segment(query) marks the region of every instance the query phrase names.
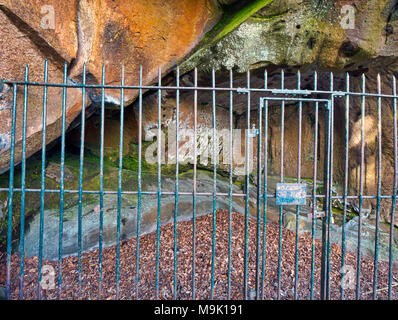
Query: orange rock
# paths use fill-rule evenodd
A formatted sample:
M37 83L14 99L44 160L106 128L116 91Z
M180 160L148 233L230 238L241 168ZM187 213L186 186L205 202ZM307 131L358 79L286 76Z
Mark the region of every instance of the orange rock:
M30 65L30 81L43 82L44 59L49 60L49 82L62 83L64 62L69 63L68 80L81 81L83 63L87 63L88 83L101 83L102 64L106 64L106 84L120 84L121 68L125 66L125 84L138 85L140 64L143 68L143 84L149 84L157 77L160 66L165 74L186 56L220 17L220 12L215 2L209 0L133 1L118 0L80 1L33 0L28 2L20 0L5 0L0 3L0 43L2 48L0 56L0 79L15 80L23 80L25 63ZM29 95L27 125L27 157L41 149L43 87L29 87ZM9 167L11 135L11 126L12 88L5 86L0 90L0 173ZM61 135L62 88L49 88L48 96L47 144ZM68 89L67 108L67 127L81 111L81 91L76 89ZM18 87L18 99L16 138L16 164L21 161L22 118L23 87ZM119 103L120 90L106 90L106 102ZM125 95L126 104L132 102L138 94L137 90L126 90ZM100 101L99 91L87 90L92 101L96 102Z
M32 41L39 50L41 55L53 61L62 68L64 61L70 62L76 56L78 48L77 26L76 22L78 1L76 0L61 1L55 0L33 0L29 1L19 0L3 0L0 5L0 9L16 27Z
M139 74L140 66L143 66L143 83L148 84L158 77L158 67L162 69L163 74L168 71L185 57L201 39L208 30L216 23L220 16L220 12L212 1L194 0L186 0L152 1L142 0L128 1L122 0L112 1L108 0L92 1L82 0L79 4L79 48L75 66L71 70L71 77L79 77L82 71L82 65L86 61L89 72L94 76L96 83L101 83L102 64L106 64L106 84L120 85L122 64L125 66L125 83L131 85L137 85L139 81ZM118 103L120 96L120 90L106 90L107 99ZM137 91L130 90L125 92L125 102L132 102L137 95Z
M0 11L0 45L1 49L0 64L0 78L20 81L24 80L25 65L29 63L29 80L33 82L43 82L45 53L32 39L26 29L21 28L16 21L14 16ZM28 157L42 148L43 110L43 87L29 86L28 91L26 130L26 153ZM0 172L9 169L12 123L12 106L13 88L9 85L2 85L0 91ZM62 99L62 88L53 88L48 88L47 103L47 125L46 142L50 143L61 135ZM21 161L23 105L24 86L17 86L16 134L15 165ZM66 120L67 126L74 120L81 110L82 101L80 89L67 89ZM48 66L49 82L62 83L63 79L63 64L58 61L53 60L54 56L50 56Z

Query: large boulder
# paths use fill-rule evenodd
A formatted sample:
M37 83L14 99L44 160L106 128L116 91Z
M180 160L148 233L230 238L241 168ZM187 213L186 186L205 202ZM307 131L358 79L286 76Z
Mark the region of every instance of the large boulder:
M125 65L125 84L135 85L139 84L139 68L143 67L143 84L149 84L158 76L158 67L162 68L164 74L190 52L203 36L218 20L221 14L218 4L212 1L186 0L160 1L70 1L63 3L54 0L48 1L41 0L30 2L16 0L0 1L1 45L3 49L0 55L0 80L24 80L24 64L30 65L29 81L43 82L44 59L49 59L49 82L62 84L64 63L68 62L68 83L80 82L82 78L83 63L87 64L87 83L101 84L102 72L102 65L106 64L106 84L119 84L121 79L121 67ZM27 127L27 157L41 149L43 88L38 87L29 87ZM12 88L1 84L0 129L0 173L9 168L11 136ZM49 88L48 95L47 144L61 135L62 88ZM67 128L80 112L82 99L80 89L67 89ZM23 87L18 86L15 164L19 163L21 159L22 117ZM120 90L106 90L106 102L120 104ZM87 90L90 99L86 99L87 103L100 101L100 90ZM126 90L125 95L126 105L134 100L138 94L137 90ZM16 54L23 49L23 54Z
M43 82L45 59L48 59L48 82L62 83L64 63L73 52L73 44L71 48L71 52L61 51L64 57L57 53L49 43L38 35L37 31L27 25L17 16L2 5L0 9L0 45L2 49L0 55L0 79L24 81L25 65L29 64L29 81L36 82ZM43 112L43 87L29 86L28 91L26 122L26 156L28 157L42 148ZM12 125L13 85L0 84L0 173L9 168ZM49 143L60 136L61 132L62 102L62 88L48 88L47 105L47 125L46 142ZM15 141L15 164L21 162L24 86L18 85L17 90ZM82 95L79 89L68 89L66 104L66 122L68 126L80 112L82 104ZM53 37L53 44L60 48L62 44L60 39ZM31 21L35 21L33 13Z
M206 32L211 29L221 16L221 12L216 4L212 1L190 0L156 1L135 0L135 1L112 0L90 1L79 1L79 15L77 20L79 32L79 49L75 63L71 70L70 76L74 78L80 78L84 61L93 78L92 82L101 84L102 74L102 65L106 64L106 84L120 84L122 66L125 66L125 84L134 85L139 85L140 66L142 66L143 75L142 80L143 84L151 84L158 75L158 69L162 68L162 75L166 74L169 70L182 60L197 44ZM106 90L106 98L110 103L120 104L120 90ZM130 90L125 92L125 104L132 102L138 94L138 90ZM99 99L98 92L94 99Z
M257 12L249 17L231 32L217 41L208 43L204 41L196 49L187 60L181 64L181 70L188 71L197 65L202 71L213 67L219 69L236 70L240 72L267 66L297 66L305 70L311 67L321 70L337 70L344 71L362 69L363 65L375 57L394 56L398 54L396 37L397 19L397 9L395 1L386 0L378 1L373 0L363 1L312 1L274 0Z
M56 61L58 67L62 68L65 61L69 62L75 57L78 50L78 39L76 19L78 10L78 0L71 0L66 2L62 2L54 0L36 0L32 1L14 0L0 0L0 9L9 19L8 24L12 24L25 35L26 38L32 42L40 50L40 54L51 60ZM17 34L11 32L9 40L10 45L19 40Z

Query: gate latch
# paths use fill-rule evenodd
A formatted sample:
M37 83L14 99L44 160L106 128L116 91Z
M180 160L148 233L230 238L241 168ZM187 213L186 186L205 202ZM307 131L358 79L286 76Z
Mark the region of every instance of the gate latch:
M276 188L276 205L306 205L306 183L277 183Z

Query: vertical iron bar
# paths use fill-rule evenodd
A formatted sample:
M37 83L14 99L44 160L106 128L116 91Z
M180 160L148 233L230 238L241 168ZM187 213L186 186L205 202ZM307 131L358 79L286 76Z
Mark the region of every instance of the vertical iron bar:
M250 126L250 91L248 91L247 96L247 130L245 138L246 138L245 161L245 168L246 184L245 189L246 187L245 204L245 236L244 259L244 293L243 298L247 301L248 281L248 244L249 222L249 194L250 190L249 167L249 150L250 150L249 146L250 142L249 138ZM250 89L250 71L247 71L247 88Z
M313 300L314 296L314 280L315 258L315 230L317 218L317 199L316 195L317 191L317 176L318 154L318 126L319 118L318 120L319 110L319 103L315 101L315 117L314 140L314 157L313 180L313 207L312 226L312 230L311 253L311 280L310 295L310 299ZM317 91L317 82L318 76L316 71L314 74L314 90Z
M213 86L212 95L212 124L213 128L212 132L213 154L213 224L212 247L212 256L211 279L211 299L215 298L214 297L214 291L215 269L215 253L216 231L216 210L217 200L216 196L217 192L217 157L216 150L218 149L218 145L216 145L217 138L216 135L216 108L215 89L214 91L215 85L215 71L213 67L212 72L212 88Z
M296 205L296 236L295 259L295 270L294 293L294 299L297 300L297 294L298 274L298 270L299 248L299 227L300 207ZM301 142L302 136L301 138L302 132L302 101L299 101L299 117L298 122L299 120L298 145L298 154L297 177L297 182L301 184ZM297 89L300 90L301 88L301 74L298 70L297 77L297 83L298 81Z
M263 255L262 264L262 269L261 292L261 299L264 300L264 287L265 275L266 253L266 234L267 228L266 230L267 218L267 187L268 157L268 102L269 101L265 100L264 105L264 161L264 169L263 204L263 248L262 257Z
M121 217L122 195L122 191L123 157L123 153L124 129L124 87L125 69L123 64L121 71L121 81L120 116L120 126L119 149L119 155L118 178L118 196L117 219L117 236L116 259L116 299L119 299L119 291L120 269L120 252L121 230Z
M12 243L12 215L13 207L14 185L14 173L15 151L15 132L16 120L17 98L17 86L15 83L13 86L12 125L11 132L10 163L9 184L9 191L8 214L7 247L7 266L6 289L6 299L8 300L10 299L11 281L11 265Z
M161 109L162 103L162 93L160 88L158 91L158 125L157 149L158 171L158 193L157 216L157 222L156 245L156 280L155 287L156 285L155 299L157 300L159 297L159 260L160 240L161 208L161 150L162 150L161 146L162 142L161 138L162 132L161 113L162 113ZM158 73L158 83L159 89L161 86L161 69L159 66Z
M43 240L44 218L44 212L45 190L45 169L46 147L46 135L47 101L47 86L45 85L43 89L43 109L42 132L42 149L41 172L41 188L40 211L40 216L39 239L39 254L38 277L38 285L37 292L38 300L42 299L41 298L41 291L42 269L43 247ZM44 68L44 83L47 83L48 77L48 61L46 58Z
M377 200L376 219L375 242L374 270L373 285L373 299L376 300L377 296L377 283L378 261L378 250L379 234L380 216L381 194L381 190L382 158L382 134L381 111L381 96L378 96L377 102L378 126L378 171L377 194ZM377 89L378 95L381 95L381 84L380 73L377 76Z
M65 61L64 68L63 82L62 115L62 123L61 146L61 153L60 176L60 206L59 229L59 250L58 263L59 267L58 274L58 299L61 300L62 286L62 260L63 250L62 246L63 242L63 225L64 203L64 177L65 155L65 141L66 119L66 112L67 90L67 64Z
M327 299L328 286L327 275L327 263L328 265L327 256L327 244L328 240L327 236L327 232L329 204L329 196L330 190L329 181L330 165L329 161L330 147L330 136L331 114L331 105L330 101L327 105L325 115L325 130L324 171L324 192L325 196L323 205L323 209L325 213L325 217L322 218L322 245L321 268L321 274L320 278L321 282L320 289L321 287L320 297L322 301Z
M393 110L394 132L394 176L393 193L393 197L391 215L390 229L389 250L389 276L388 295L388 299L391 300L392 296L392 287L393 273L392 275L393 267L393 256L394 234L394 224L396 207L397 199L398 171L398 149L397 142L398 144L397 116L397 97L396 78L397 77L393 76L392 82L393 90L392 88L394 98L393 99Z
M327 277L326 282L327 280L327 299L330 300L330 268L331 250L330 233L330 229L332 218L332 207L333 185L333 156L334 150L333 152L334 136L334 97L332 94L331 98L330 121L330 142L329 146L330 150L329 155L330 170L329 189L329 196L328 200L329 204L327 214L328 215L327 220ZM330 74L330 91L333 92L334 90L334 76L332 71Z
M142 177L142 84L142 72L143 74L142 66L140 66L139 73L139 117L138 140L139 145L138 150L138 158L139 156L138 163L138 193L137 216L137 233L136 264L136 300L140 299L139 298L139 258L140 258L139 254L140 248L140 229L141 211L142 189L141 191Z
M260 297L260 273L261 243L261 209L262 201L261 197L262 193L261 194L262 188L261 179L262 163L261 159L262 149L262 116L263 100L260 101L258 108L258 118L257 151L257 211L257 228L256 251L256 299L258 300Z
M192 300L196 299L195 285L196 267L195 261L196 253L196 208L197 176L197 106L198 98L197 83L198 79L197 68L194 68L194 88L195 86L194 95L194 135L193 144L194 142L193 149L193 216L192 225L193 229L192 263Z
M179 142L178 138L179 134L179 100L180 98L179 91L177 88L176 93L176 164L175 171L176 169L175 184L175 199L174 222L174 286L173 291L174 300L178 299L177 298L177 255L178 251L177 244L177 232L178 210L178 202L179 196L178 198L179 182ZM176 75L176 85L179 89L179 69L177 66Z
M347 208L348 186L348 180L349 158L348 159L349 151L349 124L350 110L349 112L350 106L350 96L346 93L345 105L345 157L344 190L344 204L343 213L342 236L342 253L341 284L341 300L345 299L344 298L344 289L345 263L346 243L345 245L346 237L346 232L345 228L346 220ZM350 92L350 77L348 73L346 73L346 92Z
M229 163L230 167L229 174L229 204L228 235L228 292L227 297L229 301L231 297L231 270L232 266L231 255L232 251L231 247L232 233L232 217L233 199L232 195L233 191L232 185L233 187L233 90L229 90L229 97L230 98L229 105ZM231 69L229 78L230 82L230 89L233 89L233 72Z
M78 263L79 293L80 297L82 293L82 210L83 198L82 194L83 188L84 161L84 154L85 132L85 103L86 87L85 89L86 81L86 65L84 62L83 67L83 74L82 85L83 83L82 92L82 100L81 123L80 148L79 169L79 184L78 207Z

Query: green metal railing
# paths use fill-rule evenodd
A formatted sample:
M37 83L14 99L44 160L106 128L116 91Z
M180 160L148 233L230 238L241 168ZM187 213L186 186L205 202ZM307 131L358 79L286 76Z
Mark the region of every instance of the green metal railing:
M159 299L161 203L163 194L175 196L173 230L174 235L173 250L173 298L177 299L178 250L177 241L177 226L179 195L192 195L192 256L196 257L196 205L198 196L211 196L213 205L212 216L212 232L211 265L210 298L215 298L216 232L217 197L224 196L229 198L227 286L227 299L231 298L232 250L231 250L233 197L245 197L244 268L242 288L244 298L248 300L248 270L252 268L248 258L249 234L249 195L251 186L249 167L249 134L245 138L245 175L244 194L233 193L233 159L229 156L229 189L227 193L217 193L216 106L216 95L221 92L229 94L229 146L232 153L233 134L234 93L247 95L246 118L248 132L252 132L250 115L252 108L251 93L262 94L257 109L257 161L256 256L256 299L265 298L266 258L267 212L268 200L277 196L268 193L269 121L270 104L280 103L281 120L280 161L280 182L285 184L284 161L285 119L286 103L298 103L298 126L297 183L303 182L301 177L303 104L310 104L314 109L314 146L318 146L321 141L321 135L319 131L320 111L324 116L324 156L318 155L318 148L314 147L313 185L312 192L306 195L312 202L310 299L314 299L315 281L315 238L318 201L322 201L325 214L322 225L322 261L320 281L320 299L330 299L330 277L332 201L337 198L344 202L342 232L341 265L344 270L346 250L345 220L349 201L358 199L359 207L356 288L356 298L360 299L361 253L361 232L363 200L376 200L376 222L373 288L373 298L377 299L378 268L378 249L381 199L392 201L389 246L388 299L392 298L393 271L394 219L397 198L398 164L397 135L397 105L396 78L392 79L393 93L381 94L381 80L378 76L378 93L365 93L365 76L362 77L362 92L350 92L350 76L346 74L346 91L335 91L333 86L334 80L331 72L329 90L318 90L318 74L314 74L313 89L301 89L301 72L297 73L297 89L286 89L283 69L280 76L281 88L273 89L268 87L268 72L264 72L264 88L250 88L250 72L247 73L247 84L245 88L233 87L234 81L232 71L229 76L229 87L216 87L215 70L211 74L212 85L208 87L198 87L198 71L194 70L193 86L180 86L179 70L176 71L176 85L163 86L159 68L157 85L143 85L143 71L140 67L139 85L126 85L123 67L120 85L106 85L106 71L103 65L101 85L86 84L86 66L84 65L82 83L68 83L66 63L62 84L48 83L48 66L46 60L43 83L29 82L29 69L26 65L24 81L2 81L13 88L9 183L8 188L0 188L0 192L8 192L7 277L7 297L10 298L11 278L11 263L13 232L13 199L16 192L21 192L20 233L19 250L20 254L19 299L23 299L24 287L24 244L26 197L27 192L40 193L40 234L37 296L40 300L43 260L43 239L45 196L49 193L60 194L59 209L58 295L61 299L62 287L64 196L70 193L78 194L78 274L80 294L82 289L82 230L83 194L99 194L99 230L98 249L99 291L101 295L103 276L103 259L104 195L109 194L117 195L116 290L116 299L119 295L121 234L121 210L123 194L134 194L138 195L137 217L135 298L140 299L139 285L141 244L140 240L142 195L157 195L155 297ZM211 92L213 155L213 188L207 192L197 192L197 144L193 143L193 179L191 192L180 192L179 187L179 160L175 164L175 191L162 191L161 130L162 93L165 89L176 93L176 155L179 151L180 91L193 91L193 123L194 141L197 142L198 92ZM85 149L85 120L86 92L89 88L101 90L100 115L101 122L100 137L100 179L99 190L83 190L83 176ZM43 87L43 128L41 156L41 177L39 190L26 188L26 138L29 87ZM46 156L47 96L49 87L62 88L62 116L60 190L46 189L45 173ZM142 148L143 94L147 89L158 93L157 191L142 191ZM120 129L118 175L118 190L110 191L104 189L104 154L105 90L118 90L120 94ZM65 189L65 147L67 91L71 88L82 89L81 133L78 190ZM127 90L138 90L138 191L122 190L123 169L124 96ZM377 173L377 195L364 195L365 143L365 105L368 98L377 98L377 154L378 160ZM393 195L383 195L381 190L382 156L382 100L391 100L393 104L393 152L394 160ZM361 97L361 129L359 194L351 195L349 189L349 174L350 102L351 97ZM344 195L333 195L335 99L345 99L344 146ZM23 109L21 175L21 188L14 187L14 175L16 135L17 91L23 89ZM279 226L277 285L277 298L281 299L282 240L284 207L279 205ZM299 230L300 206L296 206L296 218L294 285L294 299L298 298L299 254ZM324 157L324 189L318 193L317 179L319 175L317 164L320 157ZM192 263L192 299L196 299L195 280L196 270L194 257ZM344 271L341 278L340 298L344 300Z

